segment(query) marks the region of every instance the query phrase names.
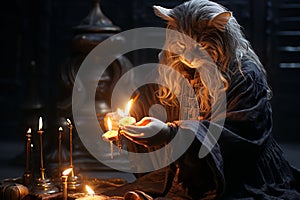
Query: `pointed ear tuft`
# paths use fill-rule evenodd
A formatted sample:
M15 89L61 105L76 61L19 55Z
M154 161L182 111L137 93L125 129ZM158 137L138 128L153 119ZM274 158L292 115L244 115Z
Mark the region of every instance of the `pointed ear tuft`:
M154 12L157 16L167 21L173 20L172 19L170 16L170 13L171 9L164 8L160 6L153 6Z
M209 21L209 25L212 26L216 27L218 30L219 28L219 30L224 32L225 30L225 28L229 20L232 15L231 12L223 12L219 14L218 14Z

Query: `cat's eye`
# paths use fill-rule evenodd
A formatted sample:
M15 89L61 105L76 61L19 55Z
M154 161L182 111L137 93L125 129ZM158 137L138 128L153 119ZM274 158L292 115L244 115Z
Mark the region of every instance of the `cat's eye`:
M206 44L207 43L203 42L198 43L203 47L207 46L206 45Z
M204 50L206 46L207 45L203 42L201 42L197 45L197 49L200 50Z

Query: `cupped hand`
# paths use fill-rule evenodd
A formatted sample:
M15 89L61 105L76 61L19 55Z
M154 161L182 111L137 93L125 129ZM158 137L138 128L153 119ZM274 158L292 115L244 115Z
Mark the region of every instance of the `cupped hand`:
M144 117L143 119L133 125L128 125L121 128L121 130L122 134L130 140L138 144L140 144L146 146L155 146L169 141L165 141L169 138L170 133L170 129L167 124L155 118L151 117Z

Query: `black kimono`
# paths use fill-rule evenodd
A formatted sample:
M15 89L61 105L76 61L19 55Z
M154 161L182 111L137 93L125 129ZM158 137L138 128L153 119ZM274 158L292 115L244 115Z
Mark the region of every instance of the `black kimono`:
M225 122L223 127L219 127L218 123L211 122L207 119L199 120L200 127L194 133L196 137L189 149L175 162L164 168L147 174L137 174L138 177L136 181L118 189L117 194L122 195L127 191L132 190L140 190L154 197L178 199L212 199L216 198L225 199L300 199L299 186L299 172L287 163L280 148L272 136L272 113L271 106L269 101L270 97L267 84L263 74L251 61L244 61L242 67L243 75L239 71L233 75L228 89L226 92L227 102L227 108ZM156 87L152 85L141 88L139 97L135 103L131 114L138 120L148 115L148 109L154 104L160 103L154 94ZM209 125L222 131L217 143L206 157L199 159L198 154L200 146L203 145L204 134L208 131ZM128 141L128 150L135 152L143 152L152 151L161 147L154 147L146 148ZM179 120L178 108L165 106L168 121ZM175 122L184 129L188 127L189 123L183 120Z

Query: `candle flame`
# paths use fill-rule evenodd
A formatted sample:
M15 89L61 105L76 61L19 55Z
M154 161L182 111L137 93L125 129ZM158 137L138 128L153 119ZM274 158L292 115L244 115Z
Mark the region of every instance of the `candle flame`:
M58 130L60 131L63 131L63 128L61 127L60 126Z
M61 173L65 176L67 176L72 170L72 168L69 168L65 170Z
M112 129L112 122L110 118L111 117L108 117L107 124L109 131L113 130Z
M42 117L39 117L39 130L42 130L43 124Z
M131 105L132 107L133 99L130 99L129 102L128 102L124 112L125 115L128 116L130 111Z
M31 134L31 128L29 128L27 132L29 134Z
M71 120L67 118L66 121L67 121L67 125L70 125L68 126L72 125Z
M87 184L86 187L86 189L89 195L94 195L95 193L91 188L91 186L90 188Z

